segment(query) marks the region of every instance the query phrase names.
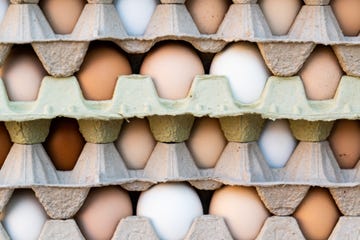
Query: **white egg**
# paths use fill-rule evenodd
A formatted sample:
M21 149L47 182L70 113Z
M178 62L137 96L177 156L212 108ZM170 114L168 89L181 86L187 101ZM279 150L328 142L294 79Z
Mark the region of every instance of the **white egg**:
M150 20L154 12L156 7L159 2L158 0L114 0L114 4L119 14L121 20L126 30L129 35L136 36L143 35Z
M233 95L236 99L243 103L252 103L260 97L268 77L269 77L269 72L256 45L249 43L242 42L233 44L215 56L211 64L210 70L210 74L217 75L223 75L228 78Z
M5 215L4 219L2 223L8 234L12 240L37 240L44 224L47 219L47 216L42 206L36 198L33 192L29 190L22 190L20 191L15 191L12 197L7 205L5 209Z
M196 192L189 186L183 183L163 183L154 186L148 190L141 193L137 206L137 215L148 217L151 221L152 224L160 239L169 239L174 240L179 239L183 239L187 233L194 219L203 214L202 206L199 198Z
M284 167L291 155L296 146L297 142L293 136L290 129L289 124L287 120L281 120L271 121L269 120L266 124L259 139L258 143L266 161L271 168L280 168Z
M3 19L5 15L9 5L9 0L0 0L0 24Z

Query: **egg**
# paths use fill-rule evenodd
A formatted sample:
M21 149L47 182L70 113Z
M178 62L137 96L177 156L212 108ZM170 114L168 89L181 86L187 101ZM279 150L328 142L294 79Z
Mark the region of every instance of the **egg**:
M151 50L145 58L140 69L140 74L152 76L159 97L173 100L185 98L189 92L192 82L196 75L204 74L204 69L200 58L192 48L180 43L170 42L172 43L166 43Z
M121 130L120 134L115 144L121 155L126 165L130 169L143 169L145 166L156 144L156 142L151 132L147 119L133 118L124 123Z
M336 92L338 85L343 74L342 70L335 55L330 47L321 46L317 46L306 61L299 74L303 82L306 94L309 100L321 100L332 99Z
M272 121L268 120L262 132L258 141L259 146L262 153L266 161L271 168L281 168L285 166L295 148L297 144L296 140L293 136L287 120L280 120Z
M227 77L231 87L232 93L235 99L243 103L251 103L259 98L263 90L268 77L269 77L269 72L265 64L257 47L253 43L239 42L231 45L224 50L216 54L210 66L210 74L217 75L223 75Z
M132 36L139 36L143 35L158 4L159 4L159 0L114 0L114 4L116 8L122 22L127 33Z
M9 0L0 0L0 24L3 19L9 6Z
M14 101L33 101L37 99L38 94L41 83L46 74L46 72L42 65L40 61L33 50L28 46L17 46L13 48L2 67L1 72L2 79L6 88L9 100Z
M267 22L274 36L275 35L285 35L287 34L295 19L302 5L302 0L259 0L258 4L259 4L261 8Z
M332 0L331 2L331 6L340 26L344 35L347 36L355 36L359 34L360 30L360 14L359 16L360 8L360 1L356 0Z
M255 239L262 227L265 221L270 215L268 211L261 201L254 187L230 186L225 186L215 191L210 203L209 214L223 217L232 235L236 239Z
M9 153L12 146L12 144L10 136L3 122L1 122L0 125L0 163L0 169L1 167L5 161L8 154Z
M328 140L329 140L330 145L333 152L340 168L347 169L354 168L360 158L360 125L359 121L353 120L340 120L336 121Z
M82 150L84 146L85 141L80 132L78 124L75 119L65 118L57 118L52 120L49 133L44 144L45 149L49 156L53 164L57 170L68 171L73 169Z
M328 238L337 222L340 215L335 203L328 191L328 190L321 188L317 187L309 190L309 191L301 203L296 210L293 216L295 217L306 239L328 239Z
M84 202L84 204L76 215L76 220L85 238L89 240L111 239L121 219L132 215L132 204L128 193L119 187L111 186L92 189Z
M57 34L71 34L79 18L86 3L86 0L42 0L38 3L53 30Z
M221 154L227 142L221 129L218 119L206 117L202 117L195 120L187 145L195 161L196 165L200 168L213 168Z
M227 11L232 2L233 1L227 0L186 0L186 6L192 17L199 30L203 34L215 34L218 28L222 22Z
M152 187L146 191L142 192L139 198L137 206L137 215L146 217L150 219L153 226L160 239L173 239L171 240L184 239L194 219L202 215L203 213L202 205L196 192L189 186L183 183L161 183Z
M112 45L100 44L95 44L90 46L80 69L76 74L85 99L92 100L110 100L113 95L117 80L120 75L128 75L132 73L131 67L129 62L125 55Z
M16 190L13 194L5 209L4 220L3 218L2 223L9 236L13 240L37 240L41 232L42 228L46 221L48 217L42 206L37 199L34 194L31 190Z

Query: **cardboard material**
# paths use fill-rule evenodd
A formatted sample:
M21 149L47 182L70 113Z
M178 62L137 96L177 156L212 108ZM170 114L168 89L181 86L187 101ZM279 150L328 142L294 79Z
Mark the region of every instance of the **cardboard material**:
M316 121L312 122L303 120L290 120L289 122L292 133L295 138L300 141L317 142L326 140L330 134L331 131L334 123L333 121Z
M51 120L47 119L40 119L38 120L27 121L19 122L12 121L8 122L5 122L6 129L8 130L12 142L20 144L35 144L44 142L49 133L50 126L51 122Z
M338 222L328 240L347 239L356 239L359 237L360 225L360 218L358 217L351 217L344 216L340 217Z
M49 220L45 223L41 233L39 237L39 240L61 240L65 239L74 240L85 240L78 227L73 219L68 219L70 220Z
M81 119L78 121L79 125L79 129L84 138L85 138L86 142L93 143L109 143L113 142L118 138L122 124L123 120L122 119L118 120L112 120L108 121L92 119Z
M270 217L266 220L262 229L256 239L257 240L267 240L265 239L283 240L291 239L298 240L305 240L305 238L302 233L298 225L296 220L292 217L281 217L273 216L275 217Z

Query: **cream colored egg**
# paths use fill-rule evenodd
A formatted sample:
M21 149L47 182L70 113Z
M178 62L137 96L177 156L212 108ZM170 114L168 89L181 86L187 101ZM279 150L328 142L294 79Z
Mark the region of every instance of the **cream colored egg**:
M60 34L70 34L73 30L79 18L86 3L86 0L40 0L39 4L43 12L52 28L55 33Z
M44 209L31 190L16 190L9 201L5 208L4 213L4 218L2 221L3 226L11 239L16 240L37 240L46 221L48 217Z
M221 154L227 142L220 127L219 120L214 118L203 117L195 120L187 145L196 163L199 168L213 168Z
M125 163L129 169L143 169L145 166L156 144L156 142L151 132L147 119L133 118L123 124L120 134L115 144L121 155Z
M186 0L186 6L192 17L200 32L204 34L215 34L218 28L222 22L227 11L232 2L233 1L227 0Z
M141 66L140 74L149 75L152 77L159 97L173 100L185 98L189 91L192 83L196 75L204 74L204 69L201 60L195 51L195 50L188 46L180 43L167 43L151 50L145 58Z
M327 189L319 188L313 188L309 190L306 196L296 210L294 215L306 239L314 239L318 240L323 239L328 239L328 238L337 222L340 215L335 203Z
M285 35L287 34L295 19L302 5L302 0L259 0L259 4L261 8L267 22L274 36L275 35Z
M330 47L318 46L311 54L305 63L303 67L300 72L300 76L303 82L306 94L308 99L313 100L321 100L332 99L336 92L338 85L343 74L342 70L335 55Z
M338 163L341 168L346 169L354 168L360 158L360 122L356 120L339 120L335 123L329 138L329 142L332 150Z
M268 211L261 201L255 189L251 187L229 186L225 186L215 191L210 203L209 214L215 215L223 217L232 235L236 239L255 239L259 233L265 221L270 215Z
M360 1L358 0L332 0L331 3L332 8L344 35L349 36L355 36L359 34L360 30Z
M89 100L108 100L112 98L115 88L117 80L120 75L128 75L132 73L130 64L125 55L118 49L110 44L102 43L96 43L90 46L80 69L76 74L84 97Z
M132 204L129 196L127 192L118 187L109 186L107 187L96 188L91 190L79 212L76 216L76 220L85 238L89 240L111 239L120 220L128 216L132 216Z
M251 103L257 100L261 95L268 77L269 77L269 72L257 47L251 43L242 42L238 43L235 43L231 45L224 50L216 54L211 64L210 70L210 74L217 75L223 75L227 77L229 81L233 96L242 103Z
M18 46L12 50L10 54L7 58L1 70L2 74L2 78L8 95L9 100L14 101L33 101L37 99L41 83L46 74L46 72L37 56L34 51L30 48L23 46Z

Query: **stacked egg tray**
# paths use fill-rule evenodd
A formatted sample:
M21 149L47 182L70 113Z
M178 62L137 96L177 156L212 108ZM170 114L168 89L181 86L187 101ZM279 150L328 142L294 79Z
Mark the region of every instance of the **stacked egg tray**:
M14 143L0 171L0 210L4 209L15 188L32 188L50 218L43 227L40 239L85 239L72 218L82 205L91 187L110 185L120 185L129 191L142 191L157 183L186 181L198 189L213 190L225 185L255 186L260 197L273 216L267 219L257 239L304 239L296 220L291 216L312 185L328 188L342 214L329 239L357 238L360 227L360 207L358 196L360 189L359 163L354 169L340 169L326 140L336 119L358 119L360 115L360 36L348 37L343 35L329 4L330 0L306 0L287 36L273 36L261 11L255 0L234 0L216 34L208 35L200 34L184 4L184 0L162 0L155 12L144 35L140 37L128 36L113 5L111 0L89 0L71 35L55 35L37 4L39 0L11 0L11 4L0 26L0 62L3 63L14 44L31 44L50 76L43 79L37 101L30 102L10 102L4 86L0 80L0 121L4 121ZM159 99L151 77L138 75L121 76L117 83L113 98L105 101L90 101L84 99L76 77L72 76L80 67L90 42L96 40L112 41L129 54L146 53L157 42L168 40L179 40L188 42L201 52L214 53L221 51L228 43L243 41L256 42L268 67L275 76L269 77L260 99L251 104L244 104L234 99L226 77L203 75L195 78L188 96L180 100ZM301 78L296 75L317 44L331 45L346 75L342 77L334 99L321 101L307 100ZM82 134L87 142L73 171L56 171L42 145L48 135L51 119L57 117L77 118ZM113 142L117 139L123 120L134 117L148 118L153 135L158 142L143 170L131 170L127 168ZM198 169L185 143L189 136L194 119L203 116L218 118L228 142L215 167L211 169ZM261 132L265 119L284 119L289 119L293 135L300 141L285 167L278 169L271 169L266 162L256 142ZM185 239L232 239L223 219L215 216L205 215L194 220ZM148 218L132 216L121 220L112 239L158 239ZM0 239L9 239L6 232L0 225Z

